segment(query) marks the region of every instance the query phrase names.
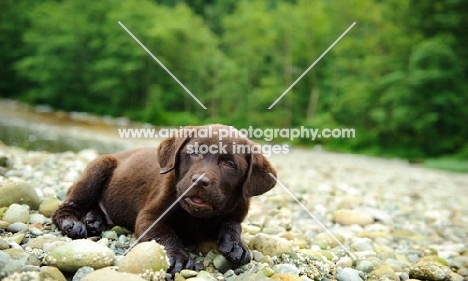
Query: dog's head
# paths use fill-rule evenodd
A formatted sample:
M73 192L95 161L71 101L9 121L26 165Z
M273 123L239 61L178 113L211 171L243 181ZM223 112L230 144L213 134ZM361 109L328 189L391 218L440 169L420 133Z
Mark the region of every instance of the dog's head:
M208 125L197 127L185 127L179 131L177 135L163 141L158 148L158 158L162 173L174 171L176 179L176 189L178 197L182 196L180 203L183 208L193 216L207 218L232 212L240 202L246 202L250 197L262 194L273 188L276 182L270 173L276 177L276 172L267 159L261 154L259 149L254 149L255 143L244 137L234 128L222 125Z

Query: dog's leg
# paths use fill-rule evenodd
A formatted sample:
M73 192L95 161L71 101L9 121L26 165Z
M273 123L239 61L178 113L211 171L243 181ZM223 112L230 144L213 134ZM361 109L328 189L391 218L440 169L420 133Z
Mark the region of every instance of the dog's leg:
M236 221L227 221L222 223L220 227L218 239L218 243L219 251L235 266L240 266L249 263L251 259L249 249L244 244L241 239L241 224Z
M83 217L89 212L97 207L102 193L103 189L110 179L114 170L117 165L117 160L111 156L102 156L93 161L89 164L81 178L71 187L67 198L59 207L52 217L55 225L65 234L74 239L80 238L84 238L88 236L87 225L82 222ZM92 232L97 229L96 221L100 221L102 225L102 219L95 212L91 212L88 226Z
M179 272L183 269L189 269L198 271L204 268L202 264L198 264L194 260L190 258L186 250L182 241L178 237L170 225L163 221L159 221L154 227L147 231L153 222L158 218L153 215L161 212L154 212L154 208L152 213L144 210L140 213L136 221L135 234L142 241L149 241L154 240L158 243L164 246L170 261L170 265L168 271L173 275L177 272ZM151 211L151 208L146 209Z

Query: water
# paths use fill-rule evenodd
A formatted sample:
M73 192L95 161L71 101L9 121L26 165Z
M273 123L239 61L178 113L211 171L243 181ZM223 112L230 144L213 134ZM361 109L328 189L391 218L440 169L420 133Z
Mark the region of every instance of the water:
M123 150L128 148L126 144L121 143L111 142L101 139L95 136L90 137L85 135L82 128L70 126L56 126L37 123L27 122L23 120L12 118L8 118L0 117L0 139L5 145L21 147L27 150L31 150L55 152L59 152L72 151L77 152L84 149L91 148L95 149L101 154L105 154Z

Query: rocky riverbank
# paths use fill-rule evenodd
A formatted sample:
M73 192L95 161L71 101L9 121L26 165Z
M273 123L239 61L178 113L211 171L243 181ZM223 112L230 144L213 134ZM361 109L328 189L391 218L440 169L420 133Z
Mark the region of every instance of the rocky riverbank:
M243 236L252 252L252 262L239 268L233 268L209 243L190 249L191 254L207 268L200 272L185 270L175 276L175 280L341 280L465 280L468 276L468 211L466 205L468 198L468 175L434 171L412 166L405 162L350 155L331 154L312 150L293 150L287 155L274 155L270 159L278 171L279 184L271 191L253 200L250 213L243 225ZM89 149L78 152L53 153L29 151L0 145L0 277L5 280L122 280L163 279L167 261L163 250L155 244L133 249L123 260L121 256L135 239L127 229L115 227L92 239L72 241L60 234L51 222L50 216L89 161L97 157L98 153ZM302 206L294 200L293 195L301 202ZM333 234L332 238L324 228Z

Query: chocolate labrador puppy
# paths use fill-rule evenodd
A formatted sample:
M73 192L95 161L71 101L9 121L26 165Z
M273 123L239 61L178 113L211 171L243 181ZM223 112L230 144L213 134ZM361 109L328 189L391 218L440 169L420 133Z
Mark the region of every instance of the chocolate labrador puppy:
M202 268L193 261L185 250L185 246L195 244L208 239L217 240L220 251L235 267L250 262L250 252L241 239L241 223L247 215L250 197L262 194L274 187L276 182L269 174L276 176L276 171L262 154L251 152L256 144L244 137L232 136L219 139L222 130L237 131L231 127L220 125L209 125L198 127L186 127L180 130L178 135L165 140L156 148L141 148L119 153L101 156L90 163L79 180L71 187L67 198L53 215L53 222L63 233L74 239L98 235L102 232L103 226L119 225L134 230L137 237L142 241L154 240L164 245L170 260L170 272L177 272L185 268L198 270ZM212 136L202 137L194 132L206 131L209 127ZM179 198L181 199L166 213L169 207ZM149 226L160 219L154 227Z

